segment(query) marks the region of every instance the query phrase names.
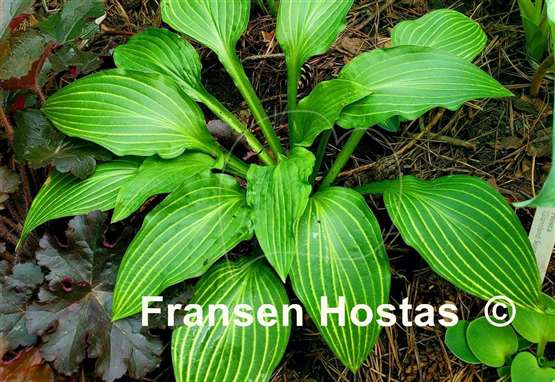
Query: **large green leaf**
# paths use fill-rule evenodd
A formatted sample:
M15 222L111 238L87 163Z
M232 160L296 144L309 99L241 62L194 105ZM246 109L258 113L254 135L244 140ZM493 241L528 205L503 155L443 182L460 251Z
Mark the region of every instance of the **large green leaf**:
M297 252L290 274L293 289L318 327L323 338L343 364L353 371L357 370L373 348L381 329L374 319L368 326L357 326L350 321L349 314L355 305L366 304L375 312L378 305L388 302L391 274L378 222L366 204L362 196L349 189L333 187L312 196L304 214L297 225ZM336 316L331 316L326 326L321 325L321 296L327 296L329 306L336 308L339 304L339 297L344 295L346 308L345 326L340 326ZM363 320L364 312L358 315Z
M296 135L294 139L295 144L301 146L311 146L315 139L321 132L332 128L339 117L342 110L348 105L369 95L370 91L366 87L361 85L356 82L339 79L332 80L321 82L313 89L309 95L300 101L297 108L294 113L294 120L297 127L294 131Z
M280 308L288 303L286 291L277 276L259 259L248 257L234 261L224 261L212 268L196 285L195 293L189 304L199 304L206 314L208 305L223 304L229 309L229 325L225 326L221 312L216 313L214 325L209 324L209 316L205 314L198 326L182 326L174 330L172 338L172 355L175 376L178 382L216 381L220 382L269 381L273 371L284 354L290 334L290 326L284 324ZM245 320L235 314L234 308L240 304L246 304L256 312L263 304L269 304L278 310L275 326L264 326L256 321L251 325L239 327L234 320Z
M364 193L383 193L387 210L406 243L416 249L436 272L459 288L484 300L500 295L510 298L519 306L537 309L540 293L540 282L534 254L529 240L518 218L505 199L487 183L477 178L466 176L449 176L430 181L420 180L411 176L405 176L400 179L367 185L358 190Z
M501 367L506 364L507 360L518 351L518 338L515 332L511 326L498 327L491 324L486 317L481 317L469 323L466 333L467 341L469 347L474 355L480 362L492 367Z
M295 254L295 241L294 226L303 213L308 201L312 188L308 181L311 174L315 159L311 152L303 148L295 148L291 151L289 159L283 159L277 166L263 166L251 165L247 177L247 202L253 209L253 219L256 236L263 250L266 257L284 282L287 277Z
M384 122L391 117L398 116L408 120L415 119L434 107L443 107L455 111L465 102L470 100L494 97L505 97L513 95L484 71L463 59L450 53L427 47L402 46L388 49L378 49L358 56L342 69L339 78L357 82L367 87L371 95L344 108L338 123L343 128L365 128Z
M346 16L353 3L353 0L338 0L334 1L320 0L301 1L295 0L281 0L279 6L276 30L276 37L285 54L288 70L296 74L297 80L301 67L309 58L326 52L346 26Z
M210 110L237 133L243 136L249 145L252 151L258 153L263 161L268 164L273 164L273 159L269 157L261 143L256 138L238 119L235 115L228 110L213 96L206 90L201 81L201 71L202 67L199 55L191 45L176 34L164 29L157 29L151 28L132 37L127 44L121 45L114 51L114 59L119 68L149 73L158 73L168 76L178 82L190 97L205 104Z
M106 211L114 207L118 191L123 184L135 174L141 162L134 159L121 159L98 165L94 174L85 180L81 180L69 174L64 174L54 171L44 184L34 200L28 213L21 236L20 243L24 240L33 229L50 220L58 218L85 214L95 210Z
M158 154L165 159L179 156L185 149L196 149L211 153L219 153L218 147L206 128L202 112L193 100L178 88L174 81L162 75L117 69L100 72L83 78L63 88L49 98L43 107L43 111L59 130L68 135L90 140L107 148L118 155L136 155L147 156Z
M409 45L430 47L449 52L469 61L471 61L483 51L487 41L487 37L479 24L463 14L459 12L449 9L440 9L429 13L416 20L404 21L396 25L391 34L393 46Z
M119 191L113 213L112 222L119 221L126 218L135 211L150 197L157 194L168 193L174 191L185 181L194 175L214 167L216 160L207 154L199 153L186 153L177 158L166 160L155 157L146 158L134 177L125 182Z
M180 82L191 97L198 100L198 91L203 89L201 81L201 71L202 67L199 55L190 43L180 37L176 34L165 29L158 29L152 28L133 36L126 44L118 46L113 53L114 60L118 68L144 72L165 74Z
M219 56L235 50L235 45L247 27L249 19L251 0L229 0L225 1L215 0L161 0L161 10L163 20L176 30L182 32L216 52Z
M202 275L213 263L243 240L249 239L252 235L251 210L247 207L244 193L234 178L229 175L206 172L190 178L146 216L143 226L128 248L118 273L114 298L113 319L118 319L126 317L140 311L142 296L157 295L166 288L184 280Z

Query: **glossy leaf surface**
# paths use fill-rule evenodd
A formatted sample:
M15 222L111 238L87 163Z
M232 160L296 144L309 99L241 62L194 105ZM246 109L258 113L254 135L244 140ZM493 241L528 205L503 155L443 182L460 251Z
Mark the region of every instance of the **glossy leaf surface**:
M522 307L537 308L540 295L540 282L534 254L526 233L516 215L504 198L488 184L480 179L467 176L449 176L430 181L420 180L411 176L405 176L399 179L362 186L359 190L364 193L383 192L387 211L407 244L416 249L434 271L461 289L485 300L500 295L506 296Z
M276 166L262 166L252 165L247 176L247 201L253 210L253 218L256 237L267 259L284 281L287 277L295 254L295 241L294 226L303 213L308 201L312 188L308 181L314 164L314 155L309 151L303 148L296 148L291 151L289 158L281 160Z
M311 145L319 134L326 130L332 129L335 123L339 118L341 111L348 105L369 95L370 91L365 87L353 81L349 81L337 79L321 82L315 87L309 95L300 101L297 108L294 113L294 118L297 129L295 129L298 135L295 139L295 144L301 146L307 147Z
M433 11L416 20L404 21L396 25L391 34L393 46L411 45L429 47L434 48L454 54L466 60L471 61L479 55L485 47L487 40L487 36L479 24L463 14L454 10L448 9L442 9Z
M225 326L222 314L217 312L214 325L210 327L206 313L199 326L182 326L174 330L172 338L172 356L174 367L174 373L178 382L216 381L220 382L267 381L271 379L272 372L284 354L291 330L289 325L284 325L281 316L281 306L288 303L286 291L276 274L261 260L247 257L234 261L224 261L212 268L207 274L203 276L195 288L195 294L189 304L199 304L205 312L210 304L222 304L229 308L229 325ZM279 313L275 325L266 327L255 321L252 325L241 327L235 325L234 320L240 319L233 311L236 305L245 304L255 310L265 303L275 307Z
M140 312L142 296L155 296L168 287L184 280L202 275L213 263L243 240L249 239L252 235L251 210L247 207L244 193L234 178L223 174L216 175L208 172L197 175L184 183L146 216L143 225L127 250L118 273L114 298L113 318L116 320Z
M64 174L54 171L44 184L35 198L27 215L21 238L20 243L26 238L33 229L46 222L58 218L85 214L95 210L106 211L114 207L118 191L123 184L135 174L141 162L135 159L121 159L98 165L94 174L85 180L81 180L69 174Z
M345 107L337 124L345 128L366 128L381 123L394 116L399 116L407 120L413 120L435 107L441 107L456 111L465 101L486 98L511 96L510 92L485 72L463 59L452 54L428 47L402 46L388 49L379 49L359 55L342 69L339 78L354 81L366 87L371 92L370 96Z
M157 154L164 158L176 157L188 149L196 149L210 153L217 153L219 149L207 130L201 110L192 99L179 89L175 82L161 75L120 70L115 69L101 72L80 79L58 91L48 99L43 108L44 112L57 128L65 134L92 141L105 147L120 156L127 155L149 156Z
M226 1L214 0L163 0L161 4L162 19L176 30L183 33L208 47L219 55L223 55L234 50L237 42L247 27L249 19L251 0L230 0Z
M215 159L203 153L186 153L176 158L168 160L153 157L147 158L140 167L135 175L126 182L119 190L116 201L112 218L112 223L126 218L134 212L149 198L154 195L173 192L183 183L195 175L211 168L215 166Z
M289 0L281 0L279 4L276 31L276 38L285 53L288 69L298 73L301 67L310 57L325 53L344 29L346 25L346 16L353 3L353 0L338 0L334 1L318 0L305 1Z
M144 72L165 74L184 85L188 94L194 99L198 99L197 92L202 89L201 78L202 65L198 54L191 44L174 33L164 29L151 28L134 36L125 44L118 46L114 52L114 59L118 68Z
M466 335L468 344L473 353L476 357L481 362L491 367L501 367L508 361L509 357L516 353L518 349L518 339L516 334L511 326L497 327L490 324L485 317L480 317L469 324Z
M333 187L312 196L306 209L297 226L297 252L290 274L293 290L305 307L307 312L318 327L321 335L340 361L351 370L356 371L372 350L378 337L380 328L374 319L368 326L357 326L347 317L344 326L340 326L336 316L331 316L326 326L321 325L321 297L326 296L330 307L338 307L340 295L345 297L346 315L356 304L366 304L375 312L378 305L388 302L391 277L388 260L377 221L361 196L351 189ZM359 319L364 319L365 312L360 312Z

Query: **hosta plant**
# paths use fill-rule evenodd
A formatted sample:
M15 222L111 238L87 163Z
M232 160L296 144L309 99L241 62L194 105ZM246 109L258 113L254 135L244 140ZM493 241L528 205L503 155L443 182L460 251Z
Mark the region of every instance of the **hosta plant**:
M538 64L542 62L548 50L550 34L550 29L547 17L547 0L518 0L518 4L524 30L527 53L530 59L534 60Z
M309 95L299 101L296 90L301 68L311 57L326 53L344 28L352 0L324 1L280 0L275 33L287 63L289 134L287 145L278 137L237 56L236 44L248 25L251 2L247 0L162 0L162 20L178 33L163 29L148 29L114 51L115 69L102 71L75 81L52 95L41 109L53 125L63 133L99 144L120 158L98 165L94 175L84 180L54 171L36 196L26 220L22 240L37 227L51 219L113 209L112 221L121 221L137 211L154 194L169 194L145 216L141 229L127 249L117 275L112 312L115 321L140 313L142 297L160 295L169 286L201 276L191 302L203 306L248 304L255 309L266 304L280 306L289 302L284 283L289 283L331 349L348 370L357 371L374 347L381 329L374 321L363 327L331 320L326 326L320 324L320 297L336 302L341 295L349 312L358 303L374 308L388 301L391 275L379 225L363 194L382 192L388 212L407 244L415 248L438 274L466 292L485 300L498 295L509 296L521 309L539 310L540 284L532 247L514 211L500 194L485 181L460 174L428 181L406 176L353 189L334 185L336 177L369 127L379 126L396 131L400 121L415 120L437 106L454 111L470 100L507 97L512 94L472 62L485 47L487 37L478 24L454 10L437 10L419 19L400 23L392 31L392 47L364 52L347 64L336 78L317 84ZM284 353L291 328L280 321L269 327L258 323L245 327L225 326L221 314L213 325L181 326L173 331L171 350L177 381L215 380L224 381L268 380ZM201 62L195 49L179 33L213 50L244 98L263 135L263 142L205 88L201 78ZM199 102L240 135L259 159L244 163L210 136ZM316 182L330 131L336 127L351 130L350 138L321 182ZM237 260L221 259L241 242L250 240L261 249Z
M463 361L470 364L484 364L491 367L495 367L500 378L506 378L510 376L512 382L549 382L555 379L555 360L550 360L545 357L545 350L548 342L555 342L555 299L543 293L541 300L541 312L532 311L517 307L512 326L497 327L488 322L484 316L470 322L461 320L454 326L447 329L445 337L445 342L450 351Z

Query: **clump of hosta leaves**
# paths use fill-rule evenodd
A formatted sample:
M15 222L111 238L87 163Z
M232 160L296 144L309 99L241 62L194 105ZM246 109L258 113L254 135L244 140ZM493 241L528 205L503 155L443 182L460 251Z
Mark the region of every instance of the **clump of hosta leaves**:
M41 110L59 132L103 146L119 158L98 165L91 176L81 181L69 172L52 171L34 200L24 225L21 241L42 224L52 219L114 209L111 222L124 221L155 195L169 194L148 212L141 227L125 251L111 295L116 270L109 249L98 250L98 241L83 232L84 220L74 220L68 237L80 236L93 251L81 251L73 245L63 249L50 240L43 240L37 261L48 270L49 289L41 288L39 304L33 304L26 315L31 329L44 336L43 354L60 371L71 375L85 354L79 348L73 357L63 352L67 340L61 331L47 332L53 320L76 318L62 329L80 334L88 329L70 307L93 312L111 312L111 318L100 315L106 331L117 332L126 327L122 354L157 353L154 345L129 353L130 341L142 338L133 316L142 310L142 296L160 295L171 286L199 277L191 301L201 306L249 304L254 310L266 304L281 306L289 303L288 282L329 347L345 367L356 373L374 348L382 328L373 320L363 327L352 322L320 324L322 296L334 302L343 296L347 312L364 303L374 311L388 301L392 277L379 223L363 195L383 194L385 208L406 243L418 252L438 274L466 292L485 300L501 294L513 300L518 307L536 312L541 298L540 280L532 246L514 210L493 186L481 179L460 174L427 181L408 175L351 189L333 184L369 127L380 126L390 132L399 131L401 122L416 120L437 106L455 111L471 100L508 97L513 94L471 61L483 53L488 37L477 22L454 10L437 10L416 20L402 22L393 29L391 47L364 52L343 67L336 78L317 84L309 95L298 101L297 88L301 67L313 56L326 53L344 28L353 0L280 0L277 12L276 38L285 54L288 84L289 142L283 145L237 56L236 45L248 26L251 0L162 0L160 13L165 24L214 51L251 110L262 136L257 136L203 86L201 57L185 38L166 29L147 29L114 50L115 67L76 80L49 97ZM175 377L179 382L207 380L222 381L269 380L286 350L291 330L289 325L249 325L237 330L225 326L222 315L216 315L213 325L181 326L172 333L172 358ZM241 136L260 161L245 164L212 136L199 102ZM110 380L126 370L133 374L154 366L152 362L140 366L133 357L108 362L102 352L114 339L102 334L87 346L87 354L97 358L97 373ZM351 129L351 135L321 182L316 180L330 134L334 128ZM230 261L225 256L242 242L252 240L265 256L246 255ZM78 262L70 275L60 259ZM90 296L103 290L94 302ZM101 328L94 324L90 333ZM120 373L108 367L115 364Z

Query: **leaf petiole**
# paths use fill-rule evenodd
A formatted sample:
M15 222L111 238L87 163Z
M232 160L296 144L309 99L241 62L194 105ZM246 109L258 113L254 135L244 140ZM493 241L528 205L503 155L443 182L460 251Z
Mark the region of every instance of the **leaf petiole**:
M343 168L350 158L352 154L358 145L360 141L365 134L368 129L354 129L341 151L336 158L332 165L332 166L324 178L321 184L320 188L323 189L328 188L335 180Z
M232 78L235 84L241 93L251 110L260 127L260 128L268 143L268 144L276 156L284 153L281 143L270 122L270 120L250 81L247 76L239 59L235 53L226 51L226 55L219 56L220 60L225 68Z

